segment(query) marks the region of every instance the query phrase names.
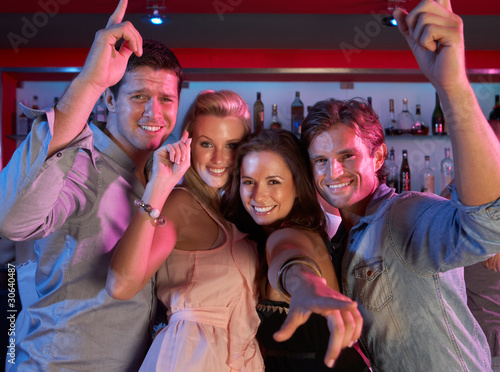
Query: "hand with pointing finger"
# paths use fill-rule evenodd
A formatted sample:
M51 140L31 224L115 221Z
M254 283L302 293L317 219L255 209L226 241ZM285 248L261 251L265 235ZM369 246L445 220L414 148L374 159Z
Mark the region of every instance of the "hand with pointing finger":
M95 38L84 66L79 76L79 78L93 85L102 92L105 89L117 83L124 75L129 57L134 53L138 56L142 56L142 38L140 34L130 22L122 22L127 8L128 0L120 0L119 4L109 19L106 28L98 31ZM115 48L117 44L122 38L124 41L118 49Z

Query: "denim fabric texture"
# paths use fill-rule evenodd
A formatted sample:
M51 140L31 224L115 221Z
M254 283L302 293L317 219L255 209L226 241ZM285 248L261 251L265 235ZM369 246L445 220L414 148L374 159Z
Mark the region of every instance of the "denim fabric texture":
M461 204L455 189L450 201L434 195L412 192L406 192L399 195L385 185L380 185L370 200L365 216L348 234L342 226L332 240L335 249L344 250L342 261L333 263L341 268L342 288L344 294L357 301L364 321L360 345L371 361L373 371L473 371L482 372L491 370L491 357L486 337L467 306L463 267L484 260L490 255L500 251L500 199L488 205L472 207Z

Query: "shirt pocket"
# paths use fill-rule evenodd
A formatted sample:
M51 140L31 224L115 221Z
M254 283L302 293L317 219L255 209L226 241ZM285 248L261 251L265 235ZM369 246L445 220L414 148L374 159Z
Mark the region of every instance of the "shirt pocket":
M354 268L356 280L354 294L357 301L368 310L377 312L382 310L387 304L393 300L393 293L389 278L388 271L381 256L358 264Z

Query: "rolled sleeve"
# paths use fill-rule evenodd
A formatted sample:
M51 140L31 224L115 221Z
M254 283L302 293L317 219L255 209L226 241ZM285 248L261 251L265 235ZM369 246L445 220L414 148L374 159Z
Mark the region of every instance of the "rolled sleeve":
M0 174L0 198L3 202L0 212L0 235L13 240L22 240L36 238L45 235L50 228L48 225L51 220L50 215L56 205L68 175L79 151L87 151L95 167L92 133L88 126L64 149L47 160L48 149L52 138L54 118L54 110L34 110L30 109L28 113L30 117L36 117L31 131L24 142L20 145L9 162Z

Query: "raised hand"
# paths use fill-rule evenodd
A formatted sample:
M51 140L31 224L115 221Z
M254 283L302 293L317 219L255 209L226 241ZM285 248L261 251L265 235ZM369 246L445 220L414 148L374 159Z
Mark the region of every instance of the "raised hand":
M287 277L294 274L303 277L296 283L306 283L306 285L301 285L294 289L291 299L289 312L285 321L279 331L274 334L275 341L284 341L290 338L298 327L306 322L312 313L316 313L322 315L326 318L330 332L330 338L328 348L324 360L326 365L330 367L332 366L343 348L352 346L356 340L360 337L363 323L362 317L357 308L357 303L347 297L327 286L325 279L308 272L292 273L293 266L287 275Z
M437 89L441 88L448 91L457 85L467 83L464 52L463 27L462 19L452 12L450 0L424 0L408 14L400 9L395 10L394 15L398 23L398 27L408 43L422 71L430 81Z
M115 84L121 79L125 72L127 62L131 54L134 53L138 56L142 55L142 38L140 34L130 22L122 22L124 16L127 8L128 0L120 0L119 4L109 19L106 28L98 31L82 71L78 77L96 86L96 88L102 92L106 88ZM118 50L116 48L116 43L123 38L125 40Z
M72 82L60 99L55 108L54 130L47 157L51 156L70 143L81 133L93 108L96 101L106 88L115 84L123 77L129 57L133 52L138 56L142 55L142 37L130 22L122 22L127 6L127 0L120 0L115 12L110 17L106 28L97 32L91 49L81 72ZM119 50L116 49L116 43L121 39L125 40Z
M191 144L192 139L187 137L190 135L185 130L180 140L171 144L164 144L154 152L152 179L157 180L168 180L168 183L172 183L177 184L183 176L190 166Z

